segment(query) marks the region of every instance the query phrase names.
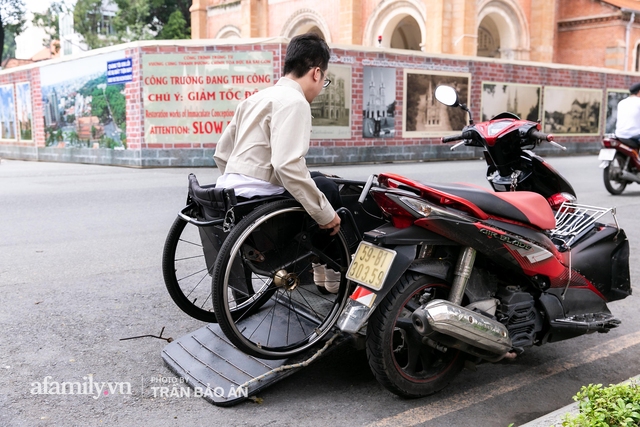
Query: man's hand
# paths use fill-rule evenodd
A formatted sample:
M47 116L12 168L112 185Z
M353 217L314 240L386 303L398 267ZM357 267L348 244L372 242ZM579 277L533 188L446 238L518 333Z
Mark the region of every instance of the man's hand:
M340 226L341 220L337 213L336 212L334 219L330 222L327 224L323 225L319 225L321 229L332 229L332 231L329 235L334 235L338 233L340 229Z

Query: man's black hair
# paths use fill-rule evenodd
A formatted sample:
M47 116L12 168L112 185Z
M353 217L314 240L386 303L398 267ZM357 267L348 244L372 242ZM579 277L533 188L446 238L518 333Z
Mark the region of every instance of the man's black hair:
M630 92L630 94L637 95L640 90L640 83L635 83L635 84L631 86L629 90Z
M328 45L320 36L314 33L306 33L292 38L287 48L284 64L283 74L286 75L291 73L297 78L304 76L311 68L320 67L323 72L327 70L330 57L330 51Z

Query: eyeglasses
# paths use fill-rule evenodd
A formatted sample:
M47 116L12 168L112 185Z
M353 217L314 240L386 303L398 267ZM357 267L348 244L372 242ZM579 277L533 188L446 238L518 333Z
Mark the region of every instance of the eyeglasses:
M325 73L321 68L320 70L321 74L324 79L323 86L321 87L325 88L327 87L331 84L331 80L328 78L326 78L324 77ZM313 68L315 67L310 67Z

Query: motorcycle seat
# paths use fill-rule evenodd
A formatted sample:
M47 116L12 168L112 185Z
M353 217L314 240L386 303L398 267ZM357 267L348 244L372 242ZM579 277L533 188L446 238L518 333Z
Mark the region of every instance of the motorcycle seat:
M508 192L493 192L486 189L468 184L428 184L427 187L465 199L472 203L488 215L514 220L544 230L553 230L556 225L555 216L546 199L540 194L526 191Z

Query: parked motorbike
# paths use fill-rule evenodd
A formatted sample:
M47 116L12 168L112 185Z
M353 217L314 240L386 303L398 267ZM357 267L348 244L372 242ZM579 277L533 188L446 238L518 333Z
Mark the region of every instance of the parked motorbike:
M618 225L614 210L576 204L574 191L569 183L539 158L522 149L553 138L540 132L538 123L520 120L511 114L502 114L489 121L466 126L460 134L443 138L443 142L461 141L466 146L483 147L489 168L488 178L496 192L469 184L425 184L395 174L385 173L370 178L362 195L370 194L389 220L387 224L365 233L346 274L346 278L358 284L336 324L343 332L361 335L366 324L366 348L371 369L378 380L391 391L404 397L418 397L440 391L458 374L466 363L492 362L515 357L527 348L595 332L607 332L621 323L607 308L607 303L624 298L631 294L628 260L629 246L625 233ZM435 98L449 106L461 106L453 88L438 87ZM609 216L615 221L612 225L602 221Z
M619 138L612 134L606 135L602 142L603 146L599 153L600 167L604 169L603 176L604 184L607 191L613 195L617 195L622 194L628 184L635 182L640 184L640 168L639 145L636 141L629 139Z

